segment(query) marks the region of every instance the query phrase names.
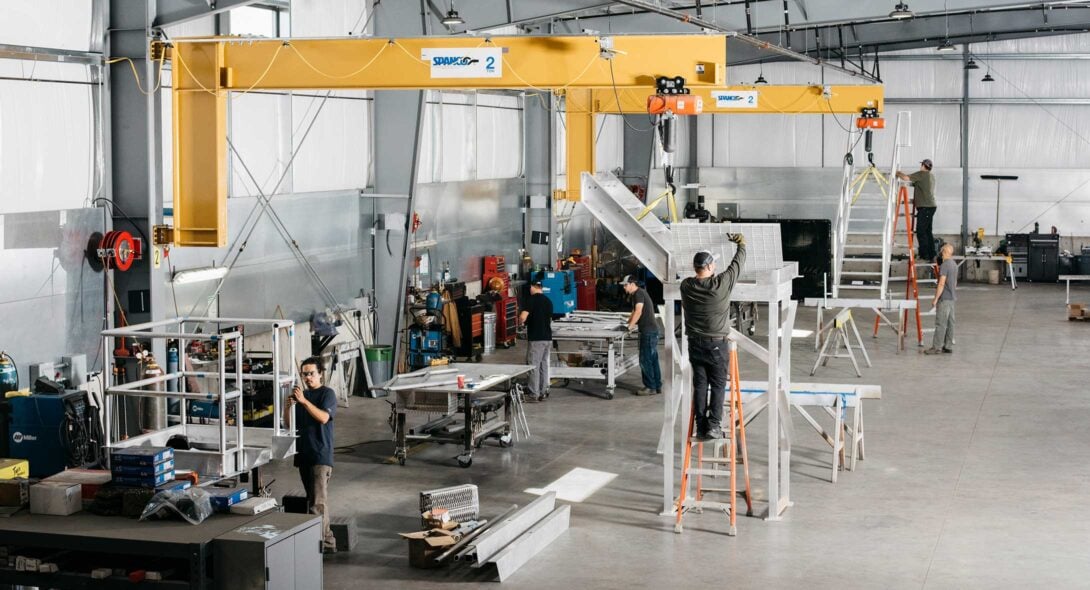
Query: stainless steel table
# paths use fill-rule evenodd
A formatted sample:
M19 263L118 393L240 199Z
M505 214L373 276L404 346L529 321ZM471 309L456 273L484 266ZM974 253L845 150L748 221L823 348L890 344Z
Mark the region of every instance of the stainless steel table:
M579 380L602 380L606 382L605 397L612 400L616 386L616 379L631 369L639 366L639 346L629 346L626 355L625 346L630 336L636 336L627 330L628 313L578 311L552 323L553 340L555 344L550 369L550 379ZM573 362L577 362L577 366L572 366Z
M501 446L509 446L514 443L511 435L512 419L512 381L532 371L530 365L498 364L485 363L471 364L467 363L433 367L398 376L381 386L395 396L392 419L395 439L395 456L401 465L405 464L408 453L408 441L451 443L463 443L463 452L456 458L461 467L469 467L472 463L473 452L489 437L497 438ZM406 415L411 412L440 416L408 431ZM459 389L456 375L464 375L466 386ZM495 414L502 406L503 416L489 419L487 414Z

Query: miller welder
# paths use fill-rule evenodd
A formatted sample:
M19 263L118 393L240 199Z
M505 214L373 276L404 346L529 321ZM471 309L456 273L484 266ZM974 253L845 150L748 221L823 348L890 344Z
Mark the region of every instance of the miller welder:
M98 415L98 410L89 404L86 393L82 391L63 390L57 383L56 388L46 387L46 393L36 384L37 393L25 396L16 396L8 399L9 408L8 441L10 445L9 457L27 459L32 477L47 477L70 467L91 467L101 463L101 450L104 438Z

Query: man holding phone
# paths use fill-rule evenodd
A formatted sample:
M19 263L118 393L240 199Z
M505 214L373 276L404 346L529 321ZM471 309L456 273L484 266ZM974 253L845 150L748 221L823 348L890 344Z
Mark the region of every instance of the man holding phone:
M306 493L309 513L322 516L322 547L324 553L336 553L336 542L330 528L327 506L328 483L331 476L333 464L333 418L336 412L337 402L335 392L322 383L323 364L320 358L310 357L303 361L300 368L302 386L297 383L288 397L283 416L285 424L289 424L289 417L294 409L294 423L298 434L294 464L298 469Z

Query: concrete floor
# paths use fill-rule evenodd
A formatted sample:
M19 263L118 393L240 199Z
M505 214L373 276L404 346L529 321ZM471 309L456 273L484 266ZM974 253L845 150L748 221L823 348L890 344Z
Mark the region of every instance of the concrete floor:
M579 466L619 474L610 484L572 508L571 529L520 570L507 584L523 588L690 588L698 584L739 588L1090 588L1090 467L1086 461L1090 432L1090 324L1066 321L1063 287L1025 284L1017 290L965 284L959 291L956 354L925 358L913 347L898 355L891 332L867 344L876 365L857 380L842 360L810 379L808 372L815 358L811 339L794 340L795 379L882 384L885 398L866 405L867 457L856 472L841 472L838 484L829 484L829 447L796 415L792 483L793 506L779 523L739 516L737 537L728 537L723 514L688 515L684 535L674 534L671 520L661 516L661 458L655 454L663 399L634 397L621 387L612 402L559 388L546 403L527 406L534 438L506 450L488 442L469 469L457 468L451 446L426 446L411 455L405 467L387 463L392 450L386 401L357 398L337 415L337 444L354 446L337 455L330 496L333 514L355 516L361 533L356 551L326 558L326 588L465 588L493 585L484 574L468 568L423 571L408 568L406 544L395 533L417 529L418 491L466 482L480 487L482 515L495 515L512 503L524 505L534 498L524 489L543 486ZM764 498L766 421L761 415L748 432L757 497ZM299 487L295 473L284 465L274 469L277 494ZM766 369L743 357L742 379L760 379ZM813 329L813 310L801 309L795 329ZM520 357L523 346L492 358ZM638 384L638 374L629 374L624 382Z

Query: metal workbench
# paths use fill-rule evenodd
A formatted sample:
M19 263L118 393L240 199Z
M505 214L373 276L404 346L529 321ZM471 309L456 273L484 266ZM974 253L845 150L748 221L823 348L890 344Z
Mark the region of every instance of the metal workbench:
M208 576L213 540L266 516L267 514L253 515L216 514L196 526L180 520L154 521L140 521L123 517L105 517L83 512L67 516L36 515L23 511L8 518L0 519L0 546L45 552L66 553L70 559L83 555L105 555L131 557L137 564L141 558L147 558L147 569L158 567L184 571L187 580L143 582L139 587L200 589L213 588L214 581ZM5 588L6 584L60 589L79 588L137 587L126 579L91 580L89 573L60 572L56 573L18 572L13 569L0 568L0 588ZM313 515L283 514L285 518L301 524L321 520Z
M397 376L380 387L394 396L392 421L395 441L395 457L402 466L406 462L409 441L449 443L463 443L463 452L457 457L458 465L468 468L472 463L473 451L489 437L497 438L501 446L513 445L512 428L513 381L533 370L529 365L477 363L439 366ZM409 412L438 417L411 429L406 425ZM456 375L465 375L466 388L458 388ZM496 414L502 406L503 416L497 415L489 419L488 414Z
M638 345L629 346L626 354L625 346L629 336L639 337L627 330L628 313L577 311L552 322L552 334L555 345L551 356L550 379L579 380L604 380L606 384L606 399L613 399L616 386L616 379L631 369L639 366L639 352Z

